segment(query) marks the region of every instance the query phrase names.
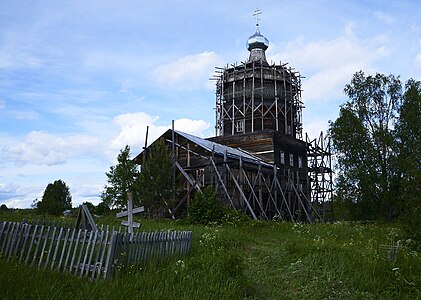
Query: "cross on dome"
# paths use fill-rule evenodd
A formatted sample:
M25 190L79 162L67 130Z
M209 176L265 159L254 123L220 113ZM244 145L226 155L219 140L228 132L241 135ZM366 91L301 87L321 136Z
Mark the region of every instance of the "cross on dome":
M256 18L256 27L259 27L260 15L261 14L262 14L261 10L258 8L254 11L253 16L257 17Z

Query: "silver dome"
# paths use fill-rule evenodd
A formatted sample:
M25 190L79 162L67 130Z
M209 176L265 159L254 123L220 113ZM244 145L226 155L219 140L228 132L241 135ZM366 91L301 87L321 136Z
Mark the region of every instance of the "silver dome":
M269 44L269 43L268 39L263 36L260 32L258 28L257 28L255 33L251 36L248 39L247 44L247 48L250 52L253 49L260 49L265 50L268 48Z

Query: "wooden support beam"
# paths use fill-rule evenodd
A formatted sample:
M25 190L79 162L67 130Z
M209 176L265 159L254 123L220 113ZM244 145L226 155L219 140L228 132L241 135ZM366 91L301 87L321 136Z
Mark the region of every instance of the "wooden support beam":
M250 181L248 179L246 175L245 177L246 181L249 186L250 186L251 192L251 193L258 204L258 205L262 212L266 220L270 220L269 219L266 214L259 200L260 200L257 196L254 191L254 189L251 185ZM260 190L260 187L259 188Z
M277 185L281 193L283 201L284 201L284 205L285 204L289 214L292 221L293 222L295 222L294 218L289 206L283 190L282 189L282 188L277 177L278 176L274 177L275 182L276 180L276 185Z
M183 168L178 161L175 161L175 165L186 179L191 185L194 185L194 187L198 192L203 193L199 186L194 184L195 182L188 174Z
M226 163L226 167L232 178L241 196L246 203L247 206L254 219L257 220L257 218L253 210L243 192L239 184L235 178L235 177L232 172L229 166Z
M236 209L231 197L230 196L226 187L221 176L221 175L218 170L215 163L212 158L211 162L213 166L217 177L224 191L228 198L233 209L236 210Z

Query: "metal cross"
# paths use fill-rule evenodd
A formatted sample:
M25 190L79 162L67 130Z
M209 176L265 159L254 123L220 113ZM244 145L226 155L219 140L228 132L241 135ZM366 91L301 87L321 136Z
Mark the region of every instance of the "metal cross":
M254 15L256 18L256 25L257 27L259 26L260 16L259 18L260 14L262 14L261 10L258 8L254 11L253 17Z

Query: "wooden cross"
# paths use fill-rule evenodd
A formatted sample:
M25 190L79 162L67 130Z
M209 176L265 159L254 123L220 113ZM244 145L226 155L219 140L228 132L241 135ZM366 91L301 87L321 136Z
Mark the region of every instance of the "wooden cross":
M254 11L253 17L254 15L256 18L256 25L257 27L259 26L260 16L259 18L260 14L262 14L261 10L258 8Z
M131 235L131 239L134 233L133 229L134 227L139 228L140 228L141 224L136 222L133 222L133 214L136 214L144 211L144 207L143 206L135 208L133 208L133 197L131 192L126 193L128 197L127 204L127 211L122 211L116 214L116 218L128 217L128 220L123 220L121 224L125 226L128 226L129 232Z

